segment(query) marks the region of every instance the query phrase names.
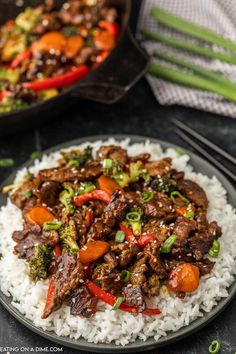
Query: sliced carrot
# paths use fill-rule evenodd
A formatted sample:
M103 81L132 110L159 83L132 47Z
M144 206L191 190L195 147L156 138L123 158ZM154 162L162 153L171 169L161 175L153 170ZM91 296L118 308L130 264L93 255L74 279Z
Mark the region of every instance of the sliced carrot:
M37 207L33 207L28 213L26 213L25 217L28 222L32 224L37 224L35 225L43 226L44 222L48 221L52 221L55 220L55 216L44 207L42 206L35 206Z
M175 205L175 210L178 215L182 215L184 216L191 212L195 213L195 208L193 204L187 204L189 205L179 206Z
M56 32L49 32L42 36L39 40L34 42L32 46L32 50L34 54L35 53L42 51L49 51L53 49L62 53L66 45L66 39L64 35L60 32L54 31Z
M118 183L117 183L111 178L107 176L101 175L98 179L99 188L104 191L110 195L112 195L115 190L122 190L122 189Z
M98 259L108 252L109 248L109 244L107 242L103 241L91 241L93 242L89 242L79 250L79 257L82 264L87 264L92 262Z
M77 35L76 36L72 36L68 38L65 47L64 52L66 56L66 57L70 58L70 59L75 57L78 54L82 47L84 43L84 41L81 36Z
M94 40L95 47L100 50L109 51L110 51L115 47L116 41L115 36L108 31L107 31L100 30L95 33Z
M168 282L167 287L170 291L179 292L192 292L196 290L198 288L199 284L199 268L189 263L183 263L172 270L170 274Z

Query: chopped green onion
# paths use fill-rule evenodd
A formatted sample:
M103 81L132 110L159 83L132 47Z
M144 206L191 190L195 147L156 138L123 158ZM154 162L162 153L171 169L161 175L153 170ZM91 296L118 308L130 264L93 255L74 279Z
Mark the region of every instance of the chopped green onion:
M220 244L218 240L214 240L211 248L210 249L208 254L210 254L208 255L214 258L217 258L219 254L220 248Z
M87 184L89 185L82 186L79 188L77 192L79 195L93 191L95 188L96 190L96 186L93 184Z
M116 311L116 309L117 311L124 300L124 298L122 297L118 297L113 307L112 306L112 310Z
M193 211L189 211L185 213L184 216L184 217L189 218L194 218L195 214Z
M25 196L28 200L32 195L32 191L28 190L30 191L26 191L25 194Z
M60 229L61 225L62 227L62 222L58 221L46 221L48 222L44 222L43 226L43 230L46 231L56 230Z
M111 169L113 164L113 160L110 158L106 158L108 159L104 159L103 162L103 168L106 169Z
M221 345L219 341L217 340L213 340L210 345L209 348L209 353L212 354L217 354L219 352Z
M175 153L176 151L177 156L181 156L186 154L185 150L180 147L178 147L175 149Z
M10 167L14 166L14 160L10 158L3 158L5 159L0 159L0 167Z
M142 200L146 203L150 202L153 198L154 195L153 192L146 192L148 191L142 193Z
M121 277L124 283L128 283L130 279L131 275L129 271L127 270L122 270L121 273Z
M171 191L170 197L174 204L179 205L177 206L182 206L188 204L189 204L189 200L181 194L181 193L177 191L173 191L172 193ZM178 202L176 199L176 197L180 198L182 201L183 202Z
M125 239L125 233L123 231L119 230L118 230L115 236L115 242L120 243L122 243Z
M71 159L67 164L66 166L69 167L78 166L79 164L78 160L74 159Z
M33 159L39 158L41 156L41 152L39 151L35 151L31 153L30 158Z
M140 213L136 211L133 211L126 214L126 220L134 222L132 221L140 221L141 217L141 214Z
M160 253L169 253L171 250L174 243L177 238L177 236L176 235L173 235L169 236L162 246L160 251L162 252Z

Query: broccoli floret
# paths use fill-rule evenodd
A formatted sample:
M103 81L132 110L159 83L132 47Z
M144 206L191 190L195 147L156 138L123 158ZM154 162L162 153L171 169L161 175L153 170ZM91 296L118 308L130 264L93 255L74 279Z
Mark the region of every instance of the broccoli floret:
M61 165L65 165L69 167L76 166L80 166L84 165L88 161L93 159L92 154L93 149L92 148L91 146L87 146L83 151L79 150L72 150L68 152L61 152L62 157L59 161L59 162Z
M71 254L75 256L79 250L79 247L76 241L77 237L77 234L76 227L73 221L72 220L67 224L63 225L59 230L59 236L61 240L63 245L63 249L69 249L71 253Z
M142 161L138 160L137 162L130 163L129 167L130 173L130 181L133 182L137 182L141 177L147 183L149 183L150 179L150 177L143 165Z
M175 191L176 184L177 183L168 176L169 175L164 175L164 176L156 178L151 182L151 187L153 190L165 193L171 193L174 189Z
M109 160L111 160L111 166L108 168L104 167L104 174L109 176L115 180L122 188L127 187L130 182L130 176L126 173L123 170L123 166L117 161L110 159ZM105 159L107 160L109 159Z
M29 268L29 275L32 280L36 282L41 279L45 279L48 277L49 273L49 266L51 262L53 256L52 249L46 245L44 244L40 244L42 245L37 245L35 246L35 250L33 258L32 258L27 261Z
M60 193L59 198L60 202L64 205L67 213L68 214L70 215L74 213L75 209L75 207L72 202L73 196L74 198L75 193L72 187L68 186L64 186L65 190L64 190Z

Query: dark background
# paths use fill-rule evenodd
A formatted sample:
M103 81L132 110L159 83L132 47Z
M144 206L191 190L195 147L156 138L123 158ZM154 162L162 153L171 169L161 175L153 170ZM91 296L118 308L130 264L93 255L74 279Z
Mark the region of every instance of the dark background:
M47 123L35 130L0 138L0 158L13 158L15 162L14 168L0 168L0 183L15 169L28 159L32 151L39 150L44 150L54 145L76 138L88 135L125 133L144 135L169 141L187 147L185 143L175 134L175 130L171 120L175 118L182 120L236 156L236 120L178 106L166 107L160 106L156 101L145 79L142 79L120 102L111 106L73 99L68 102L63 113L59 111L56 116L56 122L51 120L49 111ZM201 354L208 353L208 347L212 340L217 339L221 342L222 348L220 353L234 354L236 350L236 299L234 299L224 312L202 330L186 339L167 347L150 352L154 354ZM55 345L33 333L18 322L0 305L0 347L48 347ZM131 21L131 29L135 30L141 0L134 0ZM62 352L70 354L78 353L78 351L66 348Z

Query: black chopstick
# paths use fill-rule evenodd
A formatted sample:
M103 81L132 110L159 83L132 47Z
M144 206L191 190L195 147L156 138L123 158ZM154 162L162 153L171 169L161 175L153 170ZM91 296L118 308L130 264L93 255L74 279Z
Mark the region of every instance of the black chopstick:
M236 165L236 158L229 153L224 150L215 144L211 141L200 134L182 122L176 119L174 119L173 122L175 125L183 131L187 132L189 135L194 137L202 143L216 152L220 155L225 158L229 161Z
M235 182L236 182L236 177L234 173L232 172L221 163L210 155L207 151L206 151L199 145L189 137L183 132L181 130L177 129L176 132L179 136L197 151L210 161L218 168Z

